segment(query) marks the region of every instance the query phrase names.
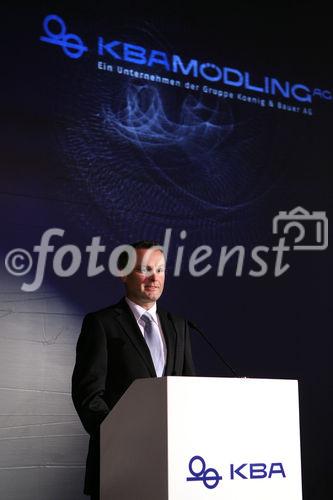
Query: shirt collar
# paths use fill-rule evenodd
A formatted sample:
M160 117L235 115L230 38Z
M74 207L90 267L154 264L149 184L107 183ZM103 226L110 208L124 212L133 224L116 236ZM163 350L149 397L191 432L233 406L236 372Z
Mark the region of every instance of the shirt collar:
M142 315L145 313L149 312L154 321L158 324L157 315L157 305L155 301L154 305L149 309L146 309L130 300L128 297L124 297L127 303L135 317L136 321L138 322Z

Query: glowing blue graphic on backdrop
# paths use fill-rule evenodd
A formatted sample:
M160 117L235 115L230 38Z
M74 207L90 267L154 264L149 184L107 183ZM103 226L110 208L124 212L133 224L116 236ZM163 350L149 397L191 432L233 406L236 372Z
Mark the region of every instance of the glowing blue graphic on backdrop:
M222 100L201 96L197 98L188 93L175 94L172 89L162 89L152 84L135 84L122 78L114 78L112 87L108 78L96 85L89 85L79 97L81 105L76 105L72 95L69 102L70 110L67 115L66 134L63 138L64 149L68 156L72 175L93 202L101 220L101 213L105 219L105 225L113 224L135 230L138 224L149 224L149 231L154 232L166 226L184 228L184 220L188 228L204 231L216 230L232 212L244 209L258 197L262 196L270 187L275 173L264 163L265 151L262 145L263 129L256 119L236 120L230 104Z
M313 94L330 101L332 95L300 84L262 75L258 80L254 73L209 62L203 62L188 55L172 54L165 43L145 29L140 30L139 36L125 33L99 31L94 45L88 45L76 34L77 26L52 13L43 20L44 35L39 40L59 47L69 56L67 68L71 76L63 75L60 134L67 165L73 183L68 189L76 189L90 205L88 212L73 214L86 227L102 234L109 233L110 224L128 238L161 234L166 227L188 229L195 233L220 235L221 226L227 223L235 224L235 211L240 221L245 212L249 218L249 209L274 188L286 165L284 155L293 139L283 125L278 131L280 144L274 143L275 131L280 122L278 117L273 120L270 114L245 107L239 112L240 103L205 93L203 86L201 92L190 92L186 85L196 78L222 83L238 90L243 88L253 92L310 102ZM159 75L132 72L132 65L140 69L149 68L181 77L174 89L168 77L159 85ZM233 228L230 233L236 242L239 236ZM81 58L79 65L69 60ZM96 66L96 55L102 59ZM96 220L101 226L96 229Z

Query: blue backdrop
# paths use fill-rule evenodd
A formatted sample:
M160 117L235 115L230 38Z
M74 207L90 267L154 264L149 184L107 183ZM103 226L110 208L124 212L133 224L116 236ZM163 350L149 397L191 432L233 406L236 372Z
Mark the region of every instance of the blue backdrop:
M170 229L167 287L161 300L165 307L198 323L240 376L274 378L294 378L300 381L300 398L304 499L327 500L332 413L331 350L332 311L329 302L329 253L325 226L331 205L332 111L331 41L326 16L316 15L306 6L270 11L241 4L216 16L215 7L154 7L100 3L94 8L66 4L3 10L5 49L2 60L4 91L0 202L4 221L0 249L0 360L1 388L0 431L1 435L0 474L6 499L80 499L87 442L70 400L70 378L83 314L116 301L122 296L122 286L108 270L108 259L116 245L145 238L162 240ZM198 376L230 376L206 344L193 333L193 347ZM189 271L190 254L201 244L212 250L196 268L203 274L194 278ZM287 222L298 217L306 232L297 249L298 228L283 232ZM220 254L222 249L235 252L218 276ZM49 248L42 263L40 246L44 234L49 234ZM96 256L94 273L90 245L104 246ZM173 276L177 260L183 255L178 276ZM281 212L277 230L273 233L273 220Z

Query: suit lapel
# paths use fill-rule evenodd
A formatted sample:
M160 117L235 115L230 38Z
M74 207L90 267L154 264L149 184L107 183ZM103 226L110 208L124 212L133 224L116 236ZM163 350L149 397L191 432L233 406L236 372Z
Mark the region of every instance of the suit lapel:
M146 343L138 325L129 307L124 299L116 306L115 311L117 314L117 319L121 326L123 330L129 338L135 347L145 363L148 369L151 376L156 378L156 373L149 349Z
M165 375L173 375L175 368L175 356L176 336L177 334L172 322L171 321L168 314L162 309L157 306L157 311L161 325L165 340L167 349L167 358L166 362Z

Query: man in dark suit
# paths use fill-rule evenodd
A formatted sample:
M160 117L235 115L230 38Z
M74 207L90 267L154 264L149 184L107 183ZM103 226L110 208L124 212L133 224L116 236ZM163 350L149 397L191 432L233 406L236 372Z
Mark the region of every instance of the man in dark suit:
M185 320L161 309L156 303L163 291L165 276L165 259L162 248L150 241L142 241L131 245L136 261L133 269L129 274L120 276L125 286L126 296L117 304L87 315L84 319L80 336L78 340L76 362L72 379L72 392L73 402L84 427L90 436L84 492L94 500L99 498L99 426L120 398L135 379L160 376L183 375L194 375L188 326ZM129 262L128 252L119 256L118 269L125 269Z

